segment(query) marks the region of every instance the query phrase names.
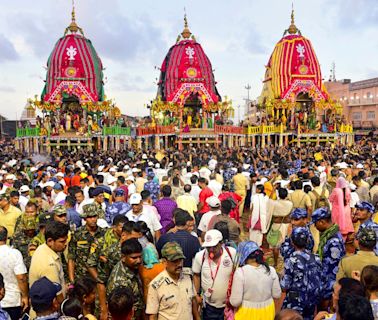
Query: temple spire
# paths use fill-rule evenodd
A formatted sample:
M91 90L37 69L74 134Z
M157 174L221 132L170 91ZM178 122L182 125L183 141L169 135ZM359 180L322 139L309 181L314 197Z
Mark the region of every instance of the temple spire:
M83 30L77 25L76 20L75 9L75 5L74 0L72 0L72 7L71 18L71 22L69 26L65 29L65 35L69 32L73 34L77 33L78 31L84 36Z
M291 23L288 29L286 31L285 29L284 36L287 33L291 35L298 34L300 35L301 34L300 30L296 27L295 22L294 7L292 2L291 20Z
M183 39L189 39L192 33L191 32L189 29L188 24L187 17L185 9L184 10L184 29L181 34Z

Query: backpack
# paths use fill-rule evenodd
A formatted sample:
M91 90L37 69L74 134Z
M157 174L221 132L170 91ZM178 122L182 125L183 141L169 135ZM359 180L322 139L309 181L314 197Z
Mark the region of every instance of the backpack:
M315 206L313 209L315 210L319 208L324 207L329 208L329 202L327 198L326 199L325 194L326 188L324 187L323 186L322 193L319 195L315 190L311 191L316 198L315 202Z

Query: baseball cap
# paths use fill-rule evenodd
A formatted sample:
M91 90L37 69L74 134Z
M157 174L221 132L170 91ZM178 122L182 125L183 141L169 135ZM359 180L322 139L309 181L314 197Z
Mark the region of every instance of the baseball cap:
M290 218L296 220L303 218L305 218L307 217L307 213L306 209L301 208L297 208L293 210L291 214Z
M64 173L60 172L59 172L54 176L59 177L64 177Z
M133 181L134 183L135 179L133 176L130 176L126 178L125 181Z
M207 197L206 201L209 206L213 208L219 208L220 206L220 201L217 197L213 196L212 196L208 198Z
M55 183L54 187L52 188L55 190L63 190L63 186L59 183Z
M356 207L358 209L360 209L364 210L364 209L371 213L374 213L375 210L373 205L370 203L366 201L363 201L358 203L357 202Z
M30 188L26 185L24 185L20 187L19 191L22 193L30 191Z
M0 194L0 200L3 200L4 199L8 201L10 200L10 198L9 194L3 193L4 194Z
M320 220L325 219L327 219L331 217L331 214L329 210L325 208L320 208L316 210L312 213L312 222L315 223Z
M216 246L219 242L223 240L223 237L221 232L215 229L213 229L208 231L207 231L204 238L204 242L202 246L203 247L212 247Z
M62 289L61 285L57 283L52 282L46 277L42 277L33 283L30 289L29 294L31 301L32 306L39 305L50 305L57 295Z
M113 167L109 169L109 172L117 172L116 168Z
M83 213L82 215L84 218L91 217L99 216L100 210L101 210L96 204L92 203L83 206Z
M38 216L38 223L40 227L43 226L44 226L50 221L52 221L52 215L49 213L43 213Z
M49 181L45 183L44 186L45 187L49 187L53 188L55 186L55 182L53 181Z
M184 259L186 258L180 245L176 242L167 242L163 247L161 251L161 256L169 261L175 261L179 259Z
M125 195L125 191L121 189L116 189L115 192L115 197L123 197Z
M54 215L60 216L63 215L67 215L67 210L65 206L61 204L58 204L54 206L52 211Z
M130 201L129 201L131 205L133 205L140 204L140 203L142 200L142 198L140 194L139 193L135 193L130 196Z
M148 159L147 154L143 154L142 157L142 159L147 159L147 157Z
M94 189L92 195L95 197L99 195L104 193L104 190L101 188L98 187Z
M136 168L133 168L132 171L132 173L136 173L140 172L140 169Z
M377 241L377 237L376 232L372 229L368 227L360 227L359 231L357 233L356 237L361 245L367 247L369 246L369 243L376 243Z
M117 178L112 176L109 176L107 179L107 183L110 184L117 182Z

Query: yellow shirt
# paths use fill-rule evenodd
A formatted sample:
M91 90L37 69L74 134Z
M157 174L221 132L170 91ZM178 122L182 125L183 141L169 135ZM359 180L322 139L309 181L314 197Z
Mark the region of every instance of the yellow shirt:
M59 283L62 287L62 289L64 292L65 284L63 268L60 256L54 251L46 244L43 244L37 248L33 255L29 271L29 286L31 287L34 282L39 279L45 276L52 282Z
M378 265L378 258L373 251L358 251L356 255L345 257L340 261L339 266L338 272L336 276L336 280L345 277L352 278L352 271L357 271L361 272L364 267L368 265Z
M11 204L6 212L4 212L1 208L0 211L0 225L6 228L8 232L8 237L10 238L13 236L17 218L22 214L21 210L16 207L12 206Z
M312 207L310 196L303 191L301 190L295 190L294 192L288 195L288 200L290 200L293 204L293 208L302 208L304 209Z
M136 187L136 191L137 193L141 193L144 189L144 186L147 181L148 180L142 177L138 177L137 179L136 177L135 183Z
M178 208L188 211L191 216L194 217L194 212L198 211L197 210L197 203L194 197L189 194L185 193L186 194L177 197L176 201Z
M233 180L235 188L235 192L240 195L244 195L246 194L246 190L248 183L247 179L243 174L239 173L233 177Z

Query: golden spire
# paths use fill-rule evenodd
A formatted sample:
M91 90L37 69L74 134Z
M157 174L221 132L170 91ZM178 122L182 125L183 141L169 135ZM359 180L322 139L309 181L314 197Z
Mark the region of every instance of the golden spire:
M72 0L72 6L71 21L70 25L66 28L65 32L65 36L69 31L73 34L78 32L78 31L83 35L84 35L83 30L77 25L76 20L75 11L75 7L74 0Z
M184 40L185 39L189 39L192 33L191 32L189 29L187 19L186 13L185 11L184 18L184 29L181 34Z
M285 29L284 36L287 32L288 33L292 35L293 35L298 33L299 35L301 34L300 30L296 27L295 22L294 15L294 11L293 2L292 4L291 21L291 23L288 29L286 31Z

